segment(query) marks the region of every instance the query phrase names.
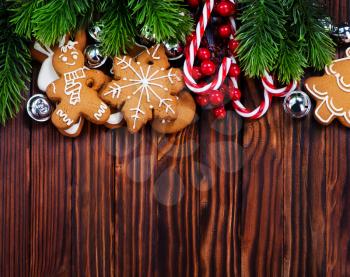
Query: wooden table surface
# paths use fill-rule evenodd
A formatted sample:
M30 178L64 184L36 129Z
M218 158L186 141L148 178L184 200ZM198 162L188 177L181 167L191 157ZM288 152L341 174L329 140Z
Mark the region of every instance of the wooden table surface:
M175 136L159 136L146 127L137 135L130 135L125 128L113 131L100 127L86 125L79 139L64 138L49 124L33 124L22 110L17 117L0 130L0 276L252 276L350 276L350 146L350 131L337 123L327 128L317 124L312 116L300 121L293 120L283 112L281 101L275 101L273 107L263 119L256 121L244 121L231 112L225 121L217 121L207 112L201 112L194 124ZM328 5L337 23L349 17L350 4L345 0L332 0ZM243 83L247 103L252 106L259 103L261 88L252 82ZM38 91L32 84L32 93Z

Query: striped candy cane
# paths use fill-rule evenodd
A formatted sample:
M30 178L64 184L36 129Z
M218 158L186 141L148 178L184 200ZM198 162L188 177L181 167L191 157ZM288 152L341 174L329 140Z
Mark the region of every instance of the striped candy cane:
M193 77L193 69L195 58L209 21L214 5L214 0L207 0L204 5L202 14L196 27L195 36L188 44L185 51L186 59L184 65L184 77L187 87L192 91L197 94L207 93L211 90L218 90L222 85L228 75L231 64L237 64L236 58L232 55L224 58L217 73L212 82L205 84L198 84ZM295 90L297 84L294 80L292 83L285 87L277 89L275 86L272 76L265 72L262 81L264 88L264 99L256 109L252 110L247 109L241 102L239 99L233 101L233 106L236 112L241 116L246 118L255 119L262 117L267 111L271 104L272 96L282 97L291 91ZM233 35L236 31L236 23L234 18L232 15L229 19L232 29L232 33L230 39L234 39ZM238 88L237 78L234 77L230 77L231 84L236 88ZM236 2L233 0L228 0L234 3Z

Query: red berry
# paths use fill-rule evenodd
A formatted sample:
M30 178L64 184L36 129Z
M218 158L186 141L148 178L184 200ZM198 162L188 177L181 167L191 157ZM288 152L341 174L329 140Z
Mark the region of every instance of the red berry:
M222 107L218 107L214 109L213 110L213 114L215 118L220 119L224 119L226 116L226 111L224 106L220 106Z
M232 32L231 27L229 24L222 24L224 25L220 25L217 30L218 30L218 33L221 38L226 38L230 36Z
M201 63L201 71L203 75L209 76L215 73L216 67L215 63L209 60L206 60Z
M241 71L240 72L240 67L236 64L231 64L231 66L229 70L229 76L233 77L237 77L239 76Z
M209 104L209 100L207 95L201 94L203 95L200 95L196 96L196 102L197 102L199 106L204 107L208 105Z
M209 60L211 56L211 55L210 51L206 48L199 48L197 54L198 59L202 61L207 60Z
M224 99L224 97L223 93L217 90L212 90L209 94L209 101L212 105L217 106L223 103Z
M231 39L228 44L230 51L234 54L235 54L237 49L239 45L239 42L237 40L233 39Z
M218 14L225 17L233 15L235 12L236 11L235 4L229 1L225 0L223 0L216 5L215 10Z
M241 97L241 93L239 89L234 87L230 88L227 92L228 97L232 100L235 101L235 100L239 100Z
M187 0L188 5L193 8L197 8L199 5L199 0Z
M193 67L192 77L196 80L198 80L202 78L203 77L200 67L196 66Z

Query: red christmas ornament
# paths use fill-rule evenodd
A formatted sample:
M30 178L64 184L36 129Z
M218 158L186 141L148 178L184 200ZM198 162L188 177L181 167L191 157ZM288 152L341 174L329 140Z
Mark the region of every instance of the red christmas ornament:
M222 104L224 100L224 96L223 93L217 90L214 90L209 93L209 101L212 105L217 106Z
M193 73L192 75L195 80L198 80L202 78L203 76L202 71L201 73L201 68L197 66L194 66L193 69Z
M229 24L222 24L224 25L220 25L217 30L220 37L223 38L228 38L230 36L232 32L231 27Z
M213 61L207 60L206 60L201 63L201 71L203 75L209 76L215 73L216 67L216 66Z
M227 91L228 98L229 97L231 100L236 101L234 100L239 100L241 97L241 91L237 88L233 87L231 88Z
M209 60L211 56L211 54L209 50L210 49L204 48L199 48L197 54L198 59L202 61L207 60Z
M197 102L199 106L204 107L208 105L209 103L209 101L208 96L203 94L204 95L200 95L196 96L196 102Z
M229 70L229 76L233 77L237 77L239 76L241 71L240 72L240 67L236 64L231 64L231 66Z
M231 39L228 44L230 51L234 54L235 54L237 49L239 45L239 42L237 40L233 39Z
M220 119L224 119L226 116L226 111L224 106L220 106L222 107L218 107L214 109L213 110L213 114L215 118Z
M199 0L187 0L188 5L192 8L197 8L199 5Z
M220 1L216 6L215 11L220 15L225 17L230 16L234 14L236 10L235 6L236 5L231 2L226 0L222 0L224 1Z

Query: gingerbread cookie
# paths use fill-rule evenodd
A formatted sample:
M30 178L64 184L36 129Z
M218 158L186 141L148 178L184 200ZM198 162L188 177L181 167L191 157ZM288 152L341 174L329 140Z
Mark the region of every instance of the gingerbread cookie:
M320 77L313 77L306 79L305 86L312 96L316 101L317 105L314 113L315 117L321 124L328 125L336 118L345 126L350 127L350 47L346 52L346 58L334 60L331 65L325 67L325 74Z
M52 62L54 51L66 44L69 40L70 36L68 33L66 36L62 37L58 44L51 47L40 43L35 41L31 47L31 54L33 58L42 64L38 75L37 84L39 89L43 91L47 90L48 85L59 78L53 67ZM86 42L86 35L85 30L79 30L75 36L75 41L77 41L81 51L85 48Z
M158 119L154 119L152 123L152 128L158 132L166 134L179 132L181 130L185 128L192 123L195 115L196 107L195 101L189 92L183 91L177 96L179 97L178 104L178 116L175 120L171 121Z
M178 117L177 106L178 98L176 95L183 89L184 85L181 69L177 69L171 68L166 56L164 46L160 45L156 45L141 54L135 59L129 56L116 57L114 60L114 68L115 79L107 85L107 86L100 94L101 99L112 106L121 110L130 132L135 133L145 124L154 118L169 120L174 120Z
M83 122L82 117L96 124L105 124L109 118L110 114L110 108L98 96L97 90L101 88L106 82L107 77L100 71L96 70L90 70L84 67L84 55L76 46L78 42L69 41L68 44L59 48L54 52L53 59L53 66L60 78L49 85L47 89L47 96L52 100L59 103L51 117L53 124L64 134L73 137L79 135Z

